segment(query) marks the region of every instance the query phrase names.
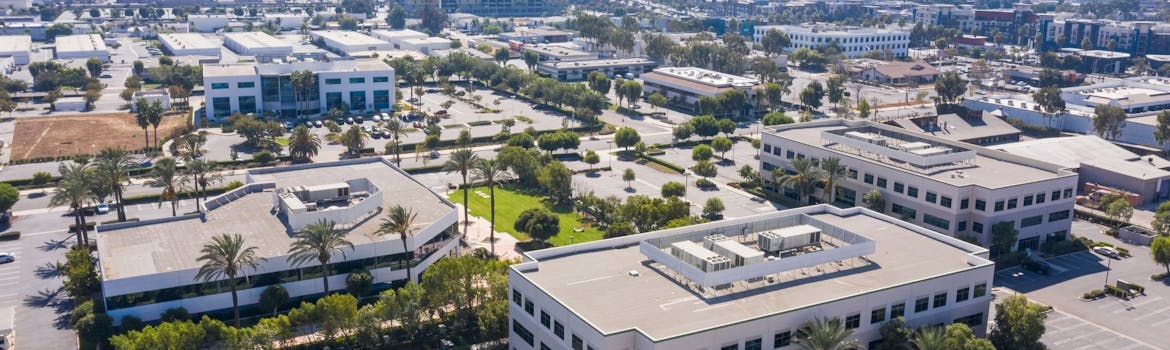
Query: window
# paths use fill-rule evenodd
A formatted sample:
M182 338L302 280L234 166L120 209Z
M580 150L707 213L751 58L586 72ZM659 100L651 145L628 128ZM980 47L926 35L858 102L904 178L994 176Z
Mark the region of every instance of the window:
M947 303L947 294L948 293L945 292L937 294L934 297L933 307L936 308L942 307L946 305Z
M845 320L845 327L848 329L854 329L859 328L860 324L860 314L852 314L854 315L847 316Z
M349 93L350 97L350 109L355 111L360 110L366 109L366 95L365 91L352 91Z
M338 109L341 110L345 108L343 108L344 102L342 96L340 92L326 92L326 110Z
M786 154L786 159L793 159L795 155L796 154L792 151L786 151L785 156Z
M212 99L212 104L214 112L214 116L218 118L226 116L231 115L232 111L231 110L230 97L216 97Z
M747 340L745 343L744 349L747 350L762 350L762 338L754 338L756 339Z
M934 192L927 191L925 196L925 200L928 202L932 203L936 203L937 199L937 194L933 193Z
M540 320L541 324L547 328L551 328L551 318L549 314L548 314L543 310L541 310L540 315Z
M1017 207L1018 199L1014 198L1007 200L1007 209L1014 209Z
M978 298L982 297L986 295L986 283L982 283L975 286L974 287L973 291L972 298Z
M890 309L890 319L894 319L899 317L903 317L905 313L905 303L897 303L899 304L892 305Z
M1068 198L1072 197L1072 189L1064 189L1063 192L1063 198Z
M257 112L256 103L256 96L239 96L239 112L244 114Z
M384 83L389 81L389 77L385 76L376 76L372 78L372 81L375 83Z
M772 151L772 146L770 145L767 144L763 145L763 152L766 153L771 153Z
M940 199L939 204L940 205L947 208L951 208L952 204L952 200L951 198L946 196L942 196Z
M533 316L535 316L534 309L534 305L531 301L526 299L524 303L524 308L527 313Z
M1068 219L1070 214L1068 210L1063 210L1065 211L1058 211L1049 213L1049 216L1048 221L1051 222L1057 221L1064 220Z
M1062 193L1058 190L1059 191L1052 191L1051 194L1051 200L1055 201L1060 199L1060 194Z
M1043 222L1043 215L1035 215L1037 216L1027 217L1022 219L1021 222L1020 227L1023 228L1039 225Z
M873 184L874 182L874 176L871 174L866 174L864 175L864 179L863 181L868 184Z
M900 194L903 193L904 193L904 184L897 182L895 182L893 188L895 192Z
M962 317L954 320L954 323L963 323L973 327L981 325L983 321L983 312L978 313Z
M977 233L983 233L983 229L984 227L982 223L978 222L973 222L972 225L972 231L976 232Z
M1041 204L1045 202L1046 194L1044 193L1040 193L1036 195L1036 204Z
M577 350L583 350L583 341L575 334L571 336L571 343L572 349Z
M975 209L982 211L986 211L986 203L985 201L980 199L976 199L975 204Z
M887 180L884 178L879 177L877 180L876 185L884 189L887 185Z
M388 90L373 90L374 106L376 109L385 110L389 109L391 102L390 95Z
M739 349L738 344L731 344L729 345L723 346L719 349L724 350L737 350Z
M881 322L885 320L886 312L886 307L883 307L872 310L871 313L870 323L873 324Z
M365 83L365 78L363 77L350 77L347 81L351 84L360 84Z
M960 200L960 209L968 209L969 205L969 199L964 199Z
M855 180L858 178L858 171L854 169L848 169L846 172L846 176L847 176L852 179Z
M337 85L341 84L341 79L339 78L328 78L330 79L325 79L325 84L328 85Z
M560 339L564 339L564 328L562 324L558 321L553 321L553 331L556 336Z
M532 333L515 320L513 320L513 332L516 334L527 343L531 346L534 345L534 338Z
M916 210L904 207L898 204L894 203L891 208L891 211L895 213L900 215L905 218L914 219L916 218Z
M1023 199L1023 206L1029 206L1033 204L1034 197L1030 195L1029 196L1025 196Z
M230 87L229 83L224 82L220 83L212 83L211 86L212 90L227 89Z
M792 335L791 331L782 331L784 332L779 332L774 335L774 348L780 348L786 346L791 345Z
M950 225L949 221L929 214L924 214L923 222L945 230L950 230L949 224Z
M1004 201L996 201L994 207L994 211L997 212L1002 211L1004 208Z
M521 305L522 300L522 296L520 292L516 290L512 290L512 300L517 306Z
M917 299L915 302L915 311L916 313L925 311L929 309L929 298L925 297L924 297Z
M917 198L918 194L918 188L911 186L909 186L907 192L907 194L908 196Z
M969 287L965 287L957 290L955 298L955 302L957 303L965 301L969 299L970 288Z

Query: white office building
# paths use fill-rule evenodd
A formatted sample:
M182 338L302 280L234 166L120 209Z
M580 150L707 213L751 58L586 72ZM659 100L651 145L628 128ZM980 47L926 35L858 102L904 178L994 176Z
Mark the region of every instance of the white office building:
M250 64L205 65L203 69L207 118L221 120L234 113L274 114L282 118L305 118L319 115L333 109L347 109L354 113L362 113L391 110L395 99L395 73L392 67L379 59L366 59L323 62L301 62ZM306 95L307 99L298 100L289 79L293 72L304 70L315 73L315 83Z
M263 32L233 32L224 34L224 46L241 55L257 56L258 55L268 55L272 56L283 55L290 55L293 51L292 44Z
M871 28L861 27L841 26L819 23L807 23L799 25L757 26L753 35L753 41L759 44L769 29L775 29L787 34L791 42L784 52L790 52L799 48L805 48L814 49L828 46L835 41L840 48L842 53L850 58L862 56L869 52L876 52L899 58L906 57L908 53L910 34L909 30Z
M327 49L343 56L359 52L394 50L393 44L387 42L364 34L349 31L331 30L323 30L321 31L311 31L310 36L314 42L318 42Z
M84 60L93 57L99 58L102 62L109 62L109 54L108 49L101 35L97 34L83 34L79 35L74 35L58 37L55 39L56 47L55 51L56 55L56 59L80 59Z
M635 58L620 58L573 61L555 61L541 62L537 64L537 71L545 73L559 80L566 81L577 81L586 79L591 72L600 72L611 78L633 76L638 76L657 67L657 62L643 57Z
M163 47L170 55L177 56L209 56L219 58L221 54L222 45L215 41L199 33L166 33L158 35L158 39L162 43Z
M529 252L523 262L510 266L509 345L517 350L560 349L600 350L605 349L651 350L660 349L799 349L796 340L799 326L814 319L836 319L853 332L848 339L870 348L881 338L879 330L884 323L901 316L910 328L953 323L967 323L977 335L985 334L994 268L986 249L859 207L846 209L821 205Z
M30 57L32 38L28 35L7 35L5 36L0 36L0 57L6 56L11 57L14 64L19 65L30 64Z
M754 103L755 91L761 84L758 79L733 75L695 67L663 67L641 75L644 86L644 95L648 96L654 93L662 93L668 100L668 105L693 111L698 113L698 100L702 97L716 97L723 93L734 89L742 91L749 97L749 104Z
M256 246L260 267L239 278L239 305L244 306L257 303L262 292L270 285L282 285L293 299L323 293L321 269L315 259L299 266L288 263L288 251L294 233L308 225L322 221L335 223L337 228L347 231L347 238L355 247L331 259L329 289L345 290L345 277L353 270L369 269L377 291L399 285L408 278L416 281L425 268L458 246L456 231L458 213L454 205L384 159L375 157L342 161L247 170L244 186L201 203L204 214L190 214L178 217L98 226L97 243L105 307L116 322L125 316L134 316L144 320L155 320L166 309L182 307L193 313L223 312L232 308L232 296L224 280L205 282L194 278L201 265L198 259L201 245L224 233L240 234L249 246ZM398 235L374 236L380 218L394 205L401 205L417 213L414 235L403 244ZM407 276L408 263L414 275Z
M187 20L189 26L189 30L193 32L201 32L208 33L215 32L228 26L229 18L227 15L193 15L188 15Z
M800 158L811 158L814 164L829 158L837 158L847 171L834 196L836 204L847 206L862 205L862 197L871 190L879 190L886 204L885 213L945 234L976 239L986 245L990 243L992 225L1009 221L1019 232L1014 249L1036 251L1043 241L1068 239L1077 184L1077 174L1057 165L960 142L882 124L862 121L828 120L769 128L763 133L760 165L763 173L770 174L775 169L792 172L791 161ZM814 201L829 201L829 195L818 189L812 196ZM799 196L793 189L786 187L779 192L794 201Z

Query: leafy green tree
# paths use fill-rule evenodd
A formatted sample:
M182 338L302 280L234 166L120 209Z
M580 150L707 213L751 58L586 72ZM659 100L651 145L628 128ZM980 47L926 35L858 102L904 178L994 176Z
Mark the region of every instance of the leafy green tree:
M844 84L846 79L843 75L835 75L826 80L826 95L830 102L834 104L834 109L836 109L838 104L842 101L845 95L845 88Z
M227 280L232 294L234 326L240 327L236 278L242 273L246 274L248 270L256 271L259 267L259 262L266 259L257 256L258 246L247 246L243 237L239 234L224 234L213 237L211 242L205 244L200 251L202 255L197 260L202 264L194 279L205 283L221 280Z
M996 349L988 339L980 338L976 337L970 327L963 323L953 323L945 326L946 342L943 349L986 350L994 350Z
M66 254L65 276L66 278L63 284L64 290L75 299L79 301L91 299L93 295L99 292L101 288L100 282L97 275L95 261L89 248L84 245L79 245L71 248Z
M732 140L726 137L717 137L711 140L710 146L713 151L720 153L720 159L726 159L725 154L726 152L731 150L733 144Z
M614 136L614 142L619 147L625 148L627 151L641 140L639 133L635 129L628 127L621 127L616 132Z
M476 163L474 170L473 168L474 178L478 181L482 181L489 190L490 214L490 228L491 254L495 255L494 245L495 241L494 234L495 233L494 224L496 220L495 215L495 200L494 189L500 182L508 180L512 178L512 174L508 172L508 168L502 163L496 159L483 159Z
M412 339L420 327L427 303L426 292L422 286L413 281L408 281L404 286L396 290L391 289L381 292L377 305L380 309L383 319L396 321Z
M1098 104L1094 109L1093 128L1100 137L1112 140L1120 136L1126 120L1127 116L1125 111L1119 107L1105 104Z
M414 251L410 250L407 243L409 237L413 236L415 232L418 228L414 227L415 221L418 215L411 209L405 208L400 205L396 205L388 210L386 217L381 220L379 227L374 236L379 236L393 234L397 234L402 244L404 251L407 256L408 260L412 260ZM414 280L414 275L411 271L411 264L406 264L408 282Z
M879 333L881 336L881 342L871 349L875 350L911 350L911 337L915 331L907 326L903 317L900 316L883 323L879 329Z
M629 222L624 221L615 223L607 228L605 232L605 238L613 238L626 236L636 234L637 232L635 227Z
M824 95L824 91L823 87L819 81L814 80L800 92L800 96L801 103L810 109L815 109L821 107L821 100Z
M360 298L368 294L373 285L373 278L369 271L363 268L364 269L359 269L349 273L345 280L347 292L354 296L356 298Z
M1044 307L1030 302L1024 295L1014 295L1006 297L1001 303L995 305L996 312L994 328L989 333L988 338L995 347L1001 349L1039 350L1046 348L1040 340L1045 331L1044 323L1046 316Z
M725 208L723 203L720 198L716 197L712 197L707 199L703 208L703 213L705 217L713 217L721 215Z
M1018 236L1018 230L1014 229L1014 224L1009 221L1004 222L998 222L992 225L991 234L990 255L993 257L1011 252L1012 246L1016 244Z
M366 142L368 135L358 126L354 125L340 136L339 142L346 147L347 151L352 155L357 156L361 155L361 150L365 148Z
M636 81L632 80L627 80L622 84L621 89L625 97L630 105L636 105L638 100L642 97L643 88L642 84Z
M600 161L599 157L595 151L591 150L587 150L583 157L583 161L589 165L589 171L592 172L593 170L593 166L599 163Z
M1127 199L1119 199L1113 201L1107 205L1105 212L1111 220L1123 223L1128 223L1133 214L1134 209Z
M526 50L522 54L522 58L528 68L530 72L534 70L537 65L539 61L539 55L532 51Z
M863 205L867 208L874 211L881 213L885 213L885 201L880 191L875 189L867 192L863 197Z
M7 183L0 183L0 213L4 213L10 210L20 199L20 194L18 189Z
M625 188L629 189L632 188L631 185L632 181L635 181L636 177L635 173L632 169L628 168L623 172L622 179L622 180L626 182L627 183L627 187Z
M708 160L699 160L691 169L696 175L707 178L711 177L715 177L717 174L717 167Z
M848 340L852 335L852 330L845 327L844 323L839 319L818 318L805 322L799 329L796 338L795 343L806 349L815 350L840 350L857 348L856 340Z
M749 101L747 95L741 90L733 89L724 92L719 95L718 99L721 109L728 113L729 113L736 117L740 116Z
M407 15L405 10L402 6L398 4L394 4L389 11L386 19L387 23L392 29L399 30L405 28L405 24Z
M719 119L716 124L719 131L729 138L734 131L736 127L735 122L730 119Z
M656 92L649 95L646 100L650 104L656 108L659 108L664 106L669 102L665 95L660 93Z
M692 160L699 161L707 161L713 157L713 151L712 147L704 144L700 144L692 149Z
M539 185L539 181L538 177L541 163L537 156L538 151L514 146L506 146L501 148L496 158L500 163L513 171L520 182L523 186L531 188Z
M712 115L701 115L692 118L689 123L694 129L694 133L699 136L705 138L713 137L719 133L718 121Z
M279 308L290 300L290 296L286 289L281 284L275 284L267 287L261 294L257 305L263 310L271 310L274 315L276 314Z
M113 320L106 314L96 309L95 304L93 300L86 300L80 304L72 311L70 319L70 324L78 333L78 337L90 343L98 343L113 335Z
M499 48L494 52L493 56L496 62L502 66L511 58L510 55L509 49L505 48Z
M1150 250L1152 259L1158 264L1161 265L1167 269L1167 273L1170 274L1170 236L1161 235L1163 236L1156 237L1151 243Z
M150 349L197 349L204 345L204 340L207 336L206 330L196 323L188 321L180 322L164 322L156 326L148 326L142 329L114 336L109 340L115 349L139 349L143 350Z
M515 222L514 227L515 229L528 235L537 241L544 242L556 235L559 231L559 218L554 214L543 208L532 208L526 210L521 213Z
M683 141L690 138L695 132L695 127L690 123L682 123L677 126L672 130L672 134L673 138L679 141Z
M791 44L791 40L784 32L774 29L769 29L764 35L761 40L761 44L766 53L773 56L782 53L784 49Z
M948 72L941 75L935 82L935 89L939 99L940 103L948 104L957 102L959 98L963 96L967 90L967 81L961 77L957 72Z
M818 184L824 182L826 175L825 170L812 165L811 159L807 158L798 158L789 162L793 169L793 173L789 174L778 168L773 170L773 181L779 186L785 186L790 187L797 191L799 195L799 201L802 205L808 202L808 198L812 193Z
M87 70L91 77L96 78L101 74L103 64L101 60L95 57L90 57L86 62L85 66Z
M567 205L571 203L572 195L571 181L572 173L565 165L558 161L553 161L548 163L541 169L538 177L538 181L552 200L559 205Z
M794 123L793 119L785 115L785 113L781 111L776 111L765 114L762 119L764 125L768 126L777 125L781 125Z
M1040 106L1046 121L1048 122L1048 126L1052 126L1051 120L1064 113L1067 109L1064 99L1060 96L1061 92L1057 86L1046 86L1032 94L1032 99Z
M288 144L290 155L295 159L303 161L311 161L311 158L318 154L321 146L320 138L315 134L311 133L306 126L300 125L293 129Z
M686 195L686 185L682 183L675 181L667 181L661 188L661 196L665 198L674 197L680 197Z
M331 274L330 262L335 254L340 254L344 259L345 255L344 248L348 247L352 252L354 245L345 238L348 231L337 228L335 222L321 220L302 229L293 236L294 241L290 245L288 262L294 266L299 267L306 262L315 260L322 268L323 293L329 294L328 278Z
M705 96L701 96L698 100L696 104L694 109L696 113L702 115L713 115L719 112L720 105L718 97Z
M135 164L126 150L122 148L117 148L109 147L101 150L92 160L93 174L96 180L102 181L107 184L106 188L110 189L114 196L115 203L117 210L119 222L125 221L126 217L124 209L122 205L124 184L129 184L129 170Z

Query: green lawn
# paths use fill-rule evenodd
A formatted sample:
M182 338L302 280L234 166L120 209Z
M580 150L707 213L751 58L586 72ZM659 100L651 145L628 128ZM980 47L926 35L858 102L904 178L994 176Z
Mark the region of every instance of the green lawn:
M539 197L497 187L495 191L496 199L496 231L507 232L519 240L523 241L531 239L525 234L518 232L513 227L516 219L523 211L531 208L545 206ZM548 208L560 217L560 230L558 234L550 239L549 243L558 246L597 240L603 238L603 233L593 227L588 227L581 217L569 210L563 210ZM486 196L490 191L485 187L470 188L468 198L471 215L490 220L490 201ZM449 195L451 202L462 203L463 190L456 190ZM577 227L585 228L583 232L572 232ZM476 191L482 192L485 196L478 196Z
M282 146L288 146L289 142L289 139L284 137L276 137L274 141Z

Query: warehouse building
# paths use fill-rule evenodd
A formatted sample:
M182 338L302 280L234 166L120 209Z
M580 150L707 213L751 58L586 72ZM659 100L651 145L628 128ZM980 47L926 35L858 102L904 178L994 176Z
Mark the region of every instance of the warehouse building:
M510 265L509 345L520 350L553 349L795 349L798 330L803 323L819 318L839 321L851 333L847 340L871 348L882 338L879 330L885 322L902 317L910 328L956 323L967 323L978 336L986 333L994 268L985 249L939 233L858 207L846 209L821 205L529 252L522 263Z
M394 49L393 44L360 33L348 31L322 30L324 31L311 31L310 36L312 40L327 49L340 55L345 56L355 52L362 52L386 50L390 50Z
M0 36L0 57L11 57L14 64L19 65L30 64L30 56L32 44L31 36L27 35L11 35L9 36Z
M208 56L220 58L222 46L218 43L199 33L165 33L158 35L158 39L162 43L163 47L170 55L177 56Z
M400 48L401 43L405 40L412 39L424 39L429 37L427 34L409 29L404 29L402 30L377 30L371 31L371 36L378 39L395 45L395 48Z
M302 265L289 264L288 251L294 233L316 222L335 223L354 247L331 259L329 286L344 291L346 278L351 271L367 269L373 277L374 289L379 290L399 285L408 279L416 281L425 268L447 254L458 245L457 222L458 213L453 204L435 193L386 160L376 157L332 162L248 170L245 175L245 185L200 204L203 214L195 213L178 217L99 226L96 237L105 307L115 321L131 315L144 320L155 320L167 309L182 307L193 313L225 311L232 307L232 296L225 280L205 282L194 279L200 267L200 247L226 231L241 235L248 246L256 246L260 266L236 280L240 306L256 304L266 287L279 284L294 298L318 295L323 292L321 267L314 259ZM391 206L401 205L418 214L414 222L415 234L403 243L396 234L375 236L381 218ZM412 275L407 276L406 267L412 267Z
M537 63L537 71L563 81L577 81L586 79L591 72L600 72L611 78L620 77L636 77L655 68L657 63L647 58L639 57L635 58L623 58L588 60L572 61L552 61Z
M994 146L993 148L1013 154L1056 164L1078 173L1080 194L1092 193L1090 184L1110 187L1127 191L1137 195L1141 204L1156 204L1170 197L1170 161L1158 156L1150 155L1141 156L1094 135L1046 138Z
M224 28L228 26L229 18L227 15L201 15L193 14L187 16L187 20L190 31L195 32L211 33Z
M241 55L256 56L262 55L275 56L283 56L292 54L293 50L292 44L286 42L280 39L263 32L233 32L224 34L224 46Z
M103 62L109 62L109 54L108 49L101 35L97 34L83 34L58 37L55 39L56 47L55 51L56 55L56 59L87 59L93 57L100 59Z
M450 49L452 41L448 39L439 37L428 37L426 38L415 38L403 40L397 47L402 50L409 50L418 51L427 54L434 50Z
M391 110L395 96L395 71L381 59L364 59L323 62L281 62L254 64L205 65L203 69L207 118L214 120L222 120L234 113L271 113L286 119L300 119L317 116L335 108L356 113ZM298 94L293 89L290 78L293 72L309 70L315 74L314 83L302 99L297 99Z

